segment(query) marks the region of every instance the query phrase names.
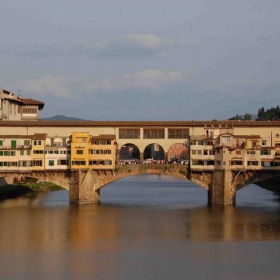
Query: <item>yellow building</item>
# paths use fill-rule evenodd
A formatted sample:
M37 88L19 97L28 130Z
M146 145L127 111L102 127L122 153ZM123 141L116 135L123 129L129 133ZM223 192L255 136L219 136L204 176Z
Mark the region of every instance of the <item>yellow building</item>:
M92 169L101 169L106 170L110 169L110 170L115 168L116 154L116 144L115 135L101 135L97 136L93 136L91 137L89 154L89 167Z
M32 165L32 170L45 170L45 151L47 134L45 133L41 133L43 134L35 134L31 137L32 147L31 153Z
M88 169L89 167L89 154L90 136L88 132L74 132L72 133L71 142L71 169Z
M71 139L71 169L74 170L83 169L106 170L111 170L115 168L116 152L116 148L115 135L106 135L92 136L87 132L73 132Z

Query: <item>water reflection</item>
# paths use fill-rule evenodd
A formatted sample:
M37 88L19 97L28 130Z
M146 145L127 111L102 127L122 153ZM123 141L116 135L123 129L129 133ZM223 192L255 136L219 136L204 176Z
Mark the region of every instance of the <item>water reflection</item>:
M240 252L244 252L241 247L227 248L224 244L242 241L250 247L251 241L280 241L280 216L278 196L252 185L238 193L237 206L207 206L207 194L205 190L185 181L171 177L148 176L140 176L114 183L103 189L101 195L102 200L100 204L68 205L68 191L61 191L30 197L8 200L0 204L0 263L11 268L11 263L19 277L27 268L40 278L47 273L49 279L70 279L74 275L80 279L90 279L95 272L99 279L124 279L122 274L128 262L133 266L158 266L155 257L163 263L170 264L172 254L185 259L188 255L190 271L204 262L205 267L212 265L212 257L222 257L214 249L219 244L221 250L226 250L230 257L240 258ZM173 271L169 266L169 272L162 276L175 275L187 265L179 262ZM29 265L43 260L47 262L49 272L37 268ZM5 270L3 277L12 280L13 270ZM151 276L138 269L137 272L147 278ZM207 274L191 279L207 279ZM132 273L127 279L133 279ZM221 263L229 260L220 259ZM267 246L259 250L266 250Z
M53 249L68 246L83 248L88 251L98 246L99 240L123 238L137 239L158 238L182 238L192 240L247 241L252 240L278 240L280 236L280 216L279 206L269 207L269 202L260 203L261 199L266 198L269 194L271 201L277 197L272 193L254 188L246 191L245 198L249 194L253 197L252 192L256 192L254 201L245 206L240 196L240 206L215 206L208 207L206 204L204 191L191 184L187 187L181 187L185 182L178 180L172 188L177 190L176 200L170 196L170 192L165 192L166 185L162 181L160 186L152 187L146 186L142 187L140 193L136 186L130 188L130 197L123 196L128 190L124 183L123 190L113 186L104 193L100 204L68 205L68 193L63 191L40 195L35 198L30 197L8 200L0 204L1 213L0 220L0 226L6 230L1 232L0 236L1 250L9 250L13 247L23 251L35 248ZM156 188L160 194L160 200L156 202L154 197L150 197L150 190L153 194ZM195 204L194 199L198 197L200 192L200 200ZM118 201L118 195L123 197ZM138 198L133 200L134 195ZM132 181L127 181L129 185ZM192 196L193 192L197 193Z

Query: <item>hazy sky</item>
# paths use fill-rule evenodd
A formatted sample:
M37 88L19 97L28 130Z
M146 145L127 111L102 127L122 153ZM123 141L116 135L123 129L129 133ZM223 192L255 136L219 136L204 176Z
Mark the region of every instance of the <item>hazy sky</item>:
M91 120L199 120L226 119L237 114L251 113L256 114L259 107L271 108L280 104L280 31L280 0L113 0L47 0L0 0L0 75L1 79L0 88L45 102L45 107L39 117L48 117L59 114Z

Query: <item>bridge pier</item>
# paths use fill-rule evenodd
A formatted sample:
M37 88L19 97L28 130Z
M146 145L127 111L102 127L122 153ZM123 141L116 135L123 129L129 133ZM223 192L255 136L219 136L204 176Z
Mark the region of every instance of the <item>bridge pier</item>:
M208 192L208 202L209 204L220 205L235 205L236 192L235 188L232 184L232 174L231 170L216 170L213 174L212 185L211 183Z
M83 171L79 170L77 172L73 171L70 179L69 188L69 199L70 203L94 203L100 201L100 196L99 181L98 174L92 170Z

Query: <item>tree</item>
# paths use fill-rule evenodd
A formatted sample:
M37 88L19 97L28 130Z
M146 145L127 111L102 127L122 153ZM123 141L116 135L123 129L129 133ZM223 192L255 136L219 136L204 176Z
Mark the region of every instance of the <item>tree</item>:
M252 120L252 118L251 114L247 113L246 113L243 118L245 120Z

